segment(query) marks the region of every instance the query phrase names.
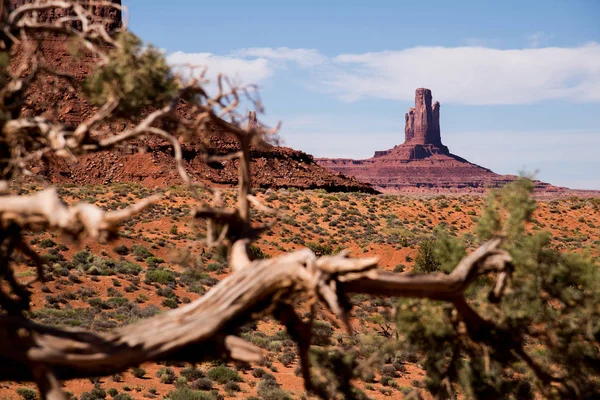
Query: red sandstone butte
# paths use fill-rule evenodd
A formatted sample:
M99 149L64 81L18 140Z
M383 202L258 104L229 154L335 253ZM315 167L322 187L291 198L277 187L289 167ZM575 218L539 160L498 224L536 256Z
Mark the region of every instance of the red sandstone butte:
M459 192L481 192L490 187L499 187L517 178L514 176L497 174L488 169L469 162L461 157L450 153L448 148L442 144L440 128L440 102L432 103L431 89L418 88L415 95L415 107L410 109L405 115L405 142L388 150L376 151L373 157L365 160L341 159L330 159L324 158L316 159L319 164L335 172L354 177L363 182L371 184L378 190L385 192ZM536 180L536 189L547 192L560 192L564 190Z
M48 156L30 167L53 183L100 184L115 182L135 182L152 186L165 186L181 184L181 180L176 171L171 146L166 142L149 136L129 147L82 156L75 162L68 162L64 159ZM376 193L370 186L353 178L340 175L318 165L312 155L289 148L265 144L251 148L251 170L253 187L276 188L324 189L328 191L355 191ZM86 100L81 92L71 90L67 83L56 77L47 77L35 85L27 94L28 99L22 116L38 115L57 120L68 125L75 125L88 118L96 111ZM222 137L214 128L209 128L209 140L188 141L182 145L186 169L195 181L224 187L237 185L238 176L236 159L205 164L203 154L222 155L239 150L236 140ZM96 62L92 55L84 54L77 58L72 56L69 50L69 41L49 34L42 42L40 47L50 68L54 70L68 73L79 80L86 79ZM108 31L112 32L122 27L122 12L112 6L92 6L93 19L104 23ZM101 128L100 132L117 132L133 125L131 120L112 120ZM65 11L58 9L38 14L38 20L53 21L63 16ZM16 67L24 54L17 46L12 51L12 68ZM190 107L183 103L177 109L178 114L192 118ZM11 10L20 5L33 3L33 0L10 0ZM113 4L121 5L121 0L112 0ZM90 1L80 0L81 4L86 5Z

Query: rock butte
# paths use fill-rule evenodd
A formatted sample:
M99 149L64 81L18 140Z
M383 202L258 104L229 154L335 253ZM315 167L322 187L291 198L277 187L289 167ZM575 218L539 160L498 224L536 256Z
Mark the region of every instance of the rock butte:
M152 186L165 186L181 184L181 180L175 169L171 146L166 142L149 137L119 151L103 152L81 156L75 164L64 159L50 156L32 166L33 171L45 176L53 183L66 182L80 184L102 184L118 182L135 182ZM314 160L312 155L293 149L265 144L251 149L253 186L265 188L281 188L294 187L302 189L324 189L330 191L357 191L375 193L371 186L352 178L346 177L319 166ZM76 125L96 111L86 101L81 93L69 90L66 83L52 76L32 88L28 96L29 107L22 112L24 116L40 115L52 118L66 124ZM237 161L232 160L207 164L202 161L204 153L222 155L239 150L236 141L218 136L216 130L211 130L209 142L187 142L182 145L187 170L195 181L223 187L238 185ZM93 56L84 54L81 58L73 58L68 49L68 41L50 35L40 44L47 62L52 69L69 73L79 79L85 79L94 65ZM122 27L121 12L110 6L92 7L92 14L104 23L108 31ZM117 132L131 125L131 121L115 120L100 129L105 132ZM38 16L45 21L51 21L62 16L62 10L56 9ZM181 104L176 112L189 117L190 108L185 104ZM12 8L32 2L34 0L9 0ZM13 67L21 60L22 52L16 47L13 57ZM112 0L116 4L121 4L121 0ZM89 1L80 1L85 5Z
M355 177L359 180L373 185L377 189L384 192L481 192L490 187L498 187L516 179L515 176L497 174L488 169L469 162L463 158L450 153L449 149L442 144L440 128L440 103L436 101L432 105L432 94L430 89L418 88L415 95L415 107L411 107L405 115L405 138L404 143L388 150L376 151L373 157L365 160L317 158L318 164L333 171ZM548 192L561 192L565 190L536 180L536 190Z

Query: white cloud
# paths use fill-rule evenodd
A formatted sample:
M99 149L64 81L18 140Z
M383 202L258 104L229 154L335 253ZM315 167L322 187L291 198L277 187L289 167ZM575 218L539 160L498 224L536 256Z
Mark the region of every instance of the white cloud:
M564 99L576 101L600 101L600 45L595 42L580 47L568 48L549 47L545 48L504 50L481 47L416 47L398 51L387 51L358 54L341 54L333 59L333 65L327 70L323 80L324 89L335 94L342 100L355 101L367 97L394 100L413 100L416 87L427 87L433 90L436 97L445 103L480 104L526 104L549 99Z
M528 104L540 101L556 99L580 102L591 102L600 101L600 44L594 42L577 47L566 48L554 47L503 50L479 46L443 47L416 47L395 51L386 51L356 54L341 54L329 59L314 49L270 48L252 48L242 49L225 56L208 53L191 53L175 52L168 56L169 63L176 64L208 65L210 78L221 72L235 79L239 84L262 83L280 70L287 69L290 65L313 70L320 79L305 82L306 87L331 93L345 101L355 101L365 98L412 101L416 87L427 87L432 89L436 97L444 103L475 104ZM531 44L538 44L545 36L542 31L530 36Z
M303 49L305 48L291 49L286 47L272 48L263 47L265 48L249 48L240 50L233 53L236 55L248 57L259 57L272 60L287 61L293 61L301 65L307 67L318 65L325 62L326 58L315 49Z
M246 59L241 57L229 56L221 56L210 53L186 53L179 51L168 55L167 60L171 65L185 67L189 66L200 67L207 66L207 78L214 82L217 75L222 73L235 81L235 83L240 85L247 84L260 84L274 74L274 67L269 60L262 58Z

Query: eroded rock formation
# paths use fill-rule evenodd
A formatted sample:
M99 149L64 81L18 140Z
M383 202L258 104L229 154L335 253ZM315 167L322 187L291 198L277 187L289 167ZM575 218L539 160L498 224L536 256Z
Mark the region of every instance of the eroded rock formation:
M388 150L376 151L372 158L364 160L342 159L316 159L319 164L335 172L354 177L363 182L371 184L381 191L388 192L482 192L487 188L501 186L515 179L514 176L499 175L486 168L473 164L462 158L450 153L449 149L442 143L440 126L440 103L436 101L432 105L432 94L430 89L418 88L415 94L415 104L405 115L405 142ZM560 189L537 181L538 189L549 191Z
M155 186L177 185L182 183L176 171L171 146L166 142L152 138L148 138L120 151L103 152L82 156L77 162L71 163L61 158L49 157L31 166L33 171L45 176L52 182L69 182L79 184L100 184L114 182L135 182ZM265 188L280 188L293 187L305 189L324 189L330 191L352 191L375 192L368 184L332 172L318 165L311 155L293 149L265 144L251 149L253 186ZM66 124L75 125L88 118L97 111L86 100L81 92L70 90L70 85L55 77L48 77L32 88L28 95L28 100L22 114L28 116L39 115L60 121ZM210 141L186 142L183 147L184 157L188 172L196 181L223 186L237 185L238 173L236 159L207 164L202 160L205 153L222 155L239 150L235 141L219 136L219 132L211 131ZM86 79L97 60L91 55L82 54L76 59L69 50L69 41L51 35L39 46L50 69L67 73L79 80ZM93 12L111 31L121 26L121 11L109 6L93 8ZM117 132L131 126L133 122L128 120L116 120L103 127L104 131ZM37 18L42 21L51 21L62 16L63 10L53 10ZM15 46L11 59L13 69L22 60L23 52ZM11 7L33 2L33 0L10 0ZM190 108L184 103L176 111L182 114L191 113ZM112 0L116 4L121 4L121 0ZM90 1L80 1L85 5Z

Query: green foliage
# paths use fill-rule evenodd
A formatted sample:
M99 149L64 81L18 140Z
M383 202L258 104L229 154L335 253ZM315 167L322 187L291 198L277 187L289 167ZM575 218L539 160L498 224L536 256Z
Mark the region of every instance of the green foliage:
M258 394L260 399L267 400L290 400L292 399L287 392L281 389L280 384L276 380L274 376L266 372L262 377L258 385Z
M123 256L129 254L129 249L126 245L122 244L114 247L113 250L116 254L123 255Z
M224 365L221 365L216 367L212 368L208 371L208 377L217 382L221 384L224 384L231 381L238 382L243 381L242 377L234 370Z
M23 387L19 388L16 391L19 396L25 400L34 400L38 398L37 393L38 392L34 390L29 388Z
M134 377L139 378L143 378L146 374L146 370L145 370L142 368L139 367L135 367L131 369L131 373Z
M331 255L333 253L333 249L331 245L327 244L323 244L311 242L310 242L305 245L318 256L318 257L323 256Z
M175 382L176 378L176 376L174 370L170 368L166 367L159 369L156 374L156 377L160 378L160 382L164 384L171 384Z
M108 102L120 100L118 105L114 112L114 116L130 116L151 105L156 108L160 108L174 96L178 87L162 52L151 46L144 47L142 41L130 32L122 32L117 39L118 46L110 53L110 61L96 69L86 80L84 86L84 92L92 105L101 106Z
M160 264L164 263L164 259L152 256L145 258L145 261L149 268L155 268Z
M153 256L153 254L143 246L141 245L134 245L130 248L133 254L136 261L143 261L147 259L148 258Z
M488 194L487 205L484 209L481 218L479 218L476 230L477 235L483 240L488 240L493 236L499 234L505 235L511 240L515 240L524 233L524 223L529 222L537 206L536 202L530 195L534 189L534 185L532 181L526 178L520 178L515 181L508 184L502 189L493 190Z
M266 259L270 258L270 256L263 252L259 247L254 245L250 245L248 249L250 254L250 258L253 260Z
M167 400L215 400L218 398L210 392L192 390L186 387L182 387L177 389L177 390L169 393L165 398Z
M162 284L173 283L177 280L176 279L173 273L169 271L162 269L153 269L146 272L146 280L149 282L154 282Z
M468 292L469 305L490 325L479 326L478 332L467 333L452 304L425 300L402 300L398 306L397 317L398 329L405 336L398 344L403 351L415 352L421 355L421 364L427 372L426 387L435 397L449 397L447 381L460 385L464 398L506 398L521 399L534 398L536 392L550 398L593 398L600 390L600 269L594 260L584 254L563 253L551 247L550 234L539 231L532 235L525 231L525 223L531 220L536 203L530 196L533 186L531 181L520 179L499 190L492 191L489 195L476 230L479 240L483 241L498 235L506 236L504 247L513 257L514 272L509 289L497 304L491 303L487 298L496 280L482 276ZM426 272L436 269L450 271L464 254L464 246L455 239L440 234L421 245L415 261L415 268ZM557 376L552 385L543 373ZM518 354L521 345L527 357Z
M47 239L43 239L39 244L40 247L42 248L46 248L55 247L56 245L56 244L52 239L46 238Z
M421 273L443 272L447 273L451 272L458 263L466 254L465 247L460 239L453 237L442 231L438 231L435 236L424 240L419 244L419 248L415 259L415 263L412 272Z
M436 259L434 250L435 248L435 240L430 238L422 241L419 246L419 249L415 258L415 262L414 264L413 271L417 273L430 273L439 271L440 267L440 263Z

